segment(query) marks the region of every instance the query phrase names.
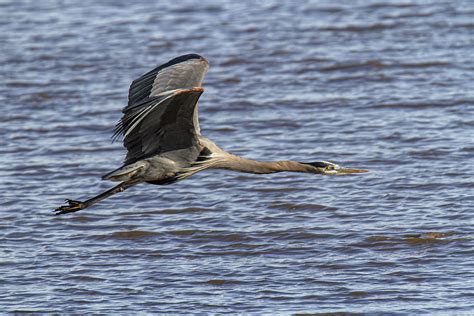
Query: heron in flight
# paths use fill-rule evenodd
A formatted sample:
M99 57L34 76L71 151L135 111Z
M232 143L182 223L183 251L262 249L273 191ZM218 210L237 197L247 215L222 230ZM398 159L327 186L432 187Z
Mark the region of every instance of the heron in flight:
M123 166L104 175L101 179L120 182L118 185L96 196L84 201L66 200L66 204L54 210L56 215L75 212L91 206L98 202L139 183L148 183L158 185L170 184L187 178L198 172L209 169L226 169L246 173L265 174L288 171L327 175L342 175L367 172L367 170L344 168L328 161L300 162L288 160L269 162L262 162L237 156L223 150L212 141L202 135L199 127L197 102L203 92L202 81L209 67L208 59L196 54L188 54L173 59L148 72L131 83L128 96L128 105L122 110L123 116L115 128L114 139L122 135L127 154Z

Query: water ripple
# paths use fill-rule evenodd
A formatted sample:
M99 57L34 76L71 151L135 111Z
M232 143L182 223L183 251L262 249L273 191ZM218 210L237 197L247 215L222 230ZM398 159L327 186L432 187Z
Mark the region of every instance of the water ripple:
M0 291L0 307L5 313L104 314L124 313L177 314L192 310L196 313L269 314L470 314L474 310L472 264L474 253L472 220L474 95L472 57L472 5L470 1L394 1L306 2L262 1L256 2L210 1L197 5L192 1L163 1L158 5L147 1L81 2L74 5L49 0L32 2L0 2L2 80L0 98L5 110L0 120L0 226L1 280L7 291ZM111 133L126 99L130 81L166 60L190 52L204 54L211 62L200 104L202 132L230 152L261 160L334 161L344 166L366 168L372 172L355 177L330 177L307 174L250 175L218 171L204 172L173 186L139 185L89 209L70 216L53 217L50 211L66 198L84 198L113 186L99 177L121 164L125 152L121 144L110 142Z

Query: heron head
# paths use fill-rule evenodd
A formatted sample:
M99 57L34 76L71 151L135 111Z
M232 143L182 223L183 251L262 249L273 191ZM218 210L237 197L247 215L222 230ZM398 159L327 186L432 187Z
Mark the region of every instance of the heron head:
M358 173L364 173L369 171L367 170L361 169L345 168L341 167L338 165L330 162L324 161L315 161L317 162L305 163L301 163L311 167L309 168L309 172L318 174L331 175L344 175Z

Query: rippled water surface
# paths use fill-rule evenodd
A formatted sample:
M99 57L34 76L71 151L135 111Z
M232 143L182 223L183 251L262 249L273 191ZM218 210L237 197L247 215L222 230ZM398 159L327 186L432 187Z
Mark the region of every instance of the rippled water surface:
M474 186L474 114L473 63L474 3L470 1L250 1L215 1L138 2L1 1L0 5L0 98L2 109L0 132L0 309L5 312L163 312L313 313L324 312L437 313L474 312L473 190ZM67 198L86 198L112 186L99 178L120 165L125 153L120 143L111 143L110 136L126 100L129 83L143 73L176 56L193 52L206 56L211 64L200 105L202 132L229 151L255 159L329 160L347 166L371 169L369 174L335 177L300 174L253 175L211 170L171 186L140 185L79 213L56 217L50 212Z

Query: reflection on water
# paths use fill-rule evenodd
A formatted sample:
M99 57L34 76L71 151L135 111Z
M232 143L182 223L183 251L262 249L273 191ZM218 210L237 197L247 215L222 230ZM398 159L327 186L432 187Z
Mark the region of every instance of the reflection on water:
M44 1L31 3L3 2L0 6L2 84L0 96L4 109L1 127L0 263L4 291L0 291L0 308L7 312L181 312L185 311L254 313L285 312L400 312L406 314L473 311L472 243L474 93L472 60L473 4L469 1L396 1L374 1L286 3L279 1L252 2L210 1L197 5L191 1L148 3L67 3ZM52 217L50 212L67 197L84 198L111 187L99 177L120 165L125 152L119 143L110 143L111 132L126 102L128 85L135 77L178 55L192 52L206 56L211 64L200 105L202 132L229 151L256 159L330 160L338 164L370 169L368 174L346 177L331 177L297 174L251 175L217 171L201 173L182 183L164 187L141 185L72 216Z

